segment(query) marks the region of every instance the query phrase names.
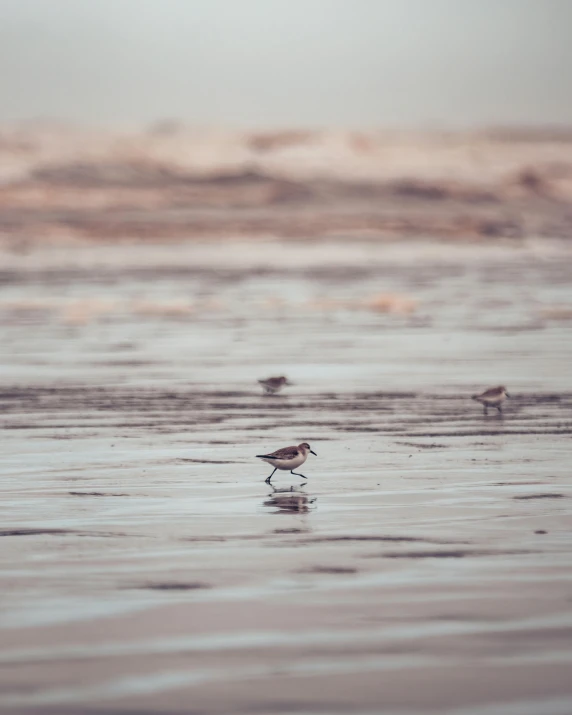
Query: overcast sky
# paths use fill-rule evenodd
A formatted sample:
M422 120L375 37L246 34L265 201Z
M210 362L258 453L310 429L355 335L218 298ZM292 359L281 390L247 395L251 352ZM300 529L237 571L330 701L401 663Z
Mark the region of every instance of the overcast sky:
M0 0L0 121L49 117L92 123L146 123L165 118L179 118L189 123L255 127L296 125L446 127L503 123L572 123L572 0Z

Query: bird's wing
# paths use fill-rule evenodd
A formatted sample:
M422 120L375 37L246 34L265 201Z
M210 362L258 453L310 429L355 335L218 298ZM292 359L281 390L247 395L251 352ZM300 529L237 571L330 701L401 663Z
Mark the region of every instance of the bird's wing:
M275 452L265 455L257 455L259 456L268 459L285 460L289 460L294 458L299 455L298 447L292 446L276 450Z
M501 390L497 387L493 388L488 389L479 395L480 397L484 397L486 398L498 396L501 392Z

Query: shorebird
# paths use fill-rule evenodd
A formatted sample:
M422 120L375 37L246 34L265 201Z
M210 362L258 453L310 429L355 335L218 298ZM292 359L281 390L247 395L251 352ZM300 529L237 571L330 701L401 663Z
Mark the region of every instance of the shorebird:
M274 469L270 476L266 479L266 483L270 484L270 481L276 470L289 470L292 474L308 479L305 475L292 471L297 467L303 464L306 460L309 453L317 456L308 443L304 442L296 446L292 446L276 450L275 452L269 454L259 455L255 456L261 459L272 465Z
M293 384L288 381L288 379L284 376L277 377L272 377L262 380L258 380L259 384L263 387L264 394L269 395L278 393L284 386Z
M505 386L498 386L493 388L488 389L482 393L477 395L473 395L472 399L481 403L484 409L484 415L487 415L488 411L488 407L494 407L498 410L499 414L502 414L502 402L510 396Z

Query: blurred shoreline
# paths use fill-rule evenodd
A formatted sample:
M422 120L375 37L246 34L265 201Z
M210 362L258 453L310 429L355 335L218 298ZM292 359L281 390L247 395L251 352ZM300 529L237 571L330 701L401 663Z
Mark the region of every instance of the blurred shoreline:
M143 241L153 243L224 239L276 238L305 240L357 239L366 241L438 238L453 241L494 241L500 239L554 238L567 239L572 236L572 128L493 129L476 132L429 132L302 130L255 132L189 128L176 122L161 122L146 130L91 129L46 122L0 127L0 244L12 251L26 250L27 246L95 242Z

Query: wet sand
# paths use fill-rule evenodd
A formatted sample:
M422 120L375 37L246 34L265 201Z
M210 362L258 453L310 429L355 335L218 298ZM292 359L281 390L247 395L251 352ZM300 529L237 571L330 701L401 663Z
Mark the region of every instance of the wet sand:
M0 681L3 713L386 713L566 715L572 711L571 488L569 462L572 416L570 249L564 244L530 242L495 246L260 243L163 246L84 247L3 255L0 326L4 363L0 377L0 411L3 520L0 526ZM273 488L263 482L271 469L252 455L306 439L317 453L302 467L308 481L276 473ZM503 416L485 416L469 395L501 382L513 393ZM255 379L285 372L296 385L278 397L262 397Z

